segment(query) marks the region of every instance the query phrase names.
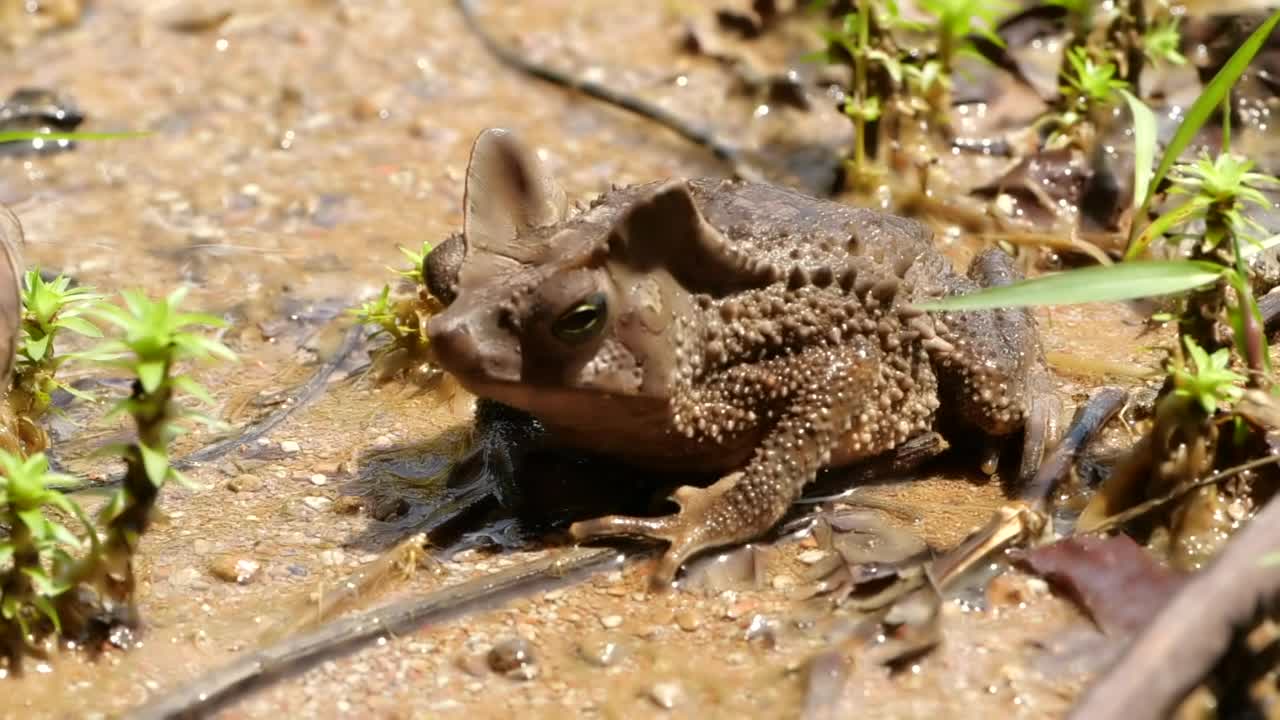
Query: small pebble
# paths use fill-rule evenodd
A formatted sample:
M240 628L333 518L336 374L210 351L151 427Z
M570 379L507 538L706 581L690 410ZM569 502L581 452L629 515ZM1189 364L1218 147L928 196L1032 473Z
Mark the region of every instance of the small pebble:
M339 549L329 549L321 552L319 556L321 563L327 566L337 566L342 564L345 560L345 555L343 551Z
M328 509L334 502L328 498L320 496L307 496L302 499L302 503L312 510L319 512Z
M688 608L684 608L677 611L674 618L677 625L683 630L687 632L691 632L697 629L700 624L700 618L696 612Z
M683 698L683 690L679 683L672 681L654 683L648 690L647 695L652 702L661 708L669 710L674 708Z
M600 617L600 622L603 627L607 629L614 629L620 626L623 622L623 618L619 615L609 615Z
M580 657L588 663L597 667L608 667L617 663L625 654L623 647L616 637L612 635L597 635L593 634L579 642L577 649Z
M537 676L538 671L531 644L522 637L515 637L499 643L490 650L487 655L488 665L493 671L511 679L520 680L531 680Z
M251 474L242 474L228 481L227 488L234 492L254 492L258 490L262 487L262 480L256 476Z
M804 551L798 555L798 560L804 564L813 565L824 559L827 555L827 551L816 549Z
M224 555L214 560L210 567L211 573L216 577L222 580L243 585L248 584L256 577L261 567L261 563L253 559L235 555Z
M390 448L394 441L389 435L382 435L376 438L375 438L372 444L375 449L383 449Z
M316 486L323 486L327 484L328 478L323 474L318 473L310 475L309 479L310 483Z
M351 110L353 118L360 121L367 121L375 118L384 117L385 109L379 106L379 104L374 98L367 96L363 96L356 99L352 106Z
M281 450L286 453L296 453L300 452L301 448L298 442L290 440L280 442L280 446Z

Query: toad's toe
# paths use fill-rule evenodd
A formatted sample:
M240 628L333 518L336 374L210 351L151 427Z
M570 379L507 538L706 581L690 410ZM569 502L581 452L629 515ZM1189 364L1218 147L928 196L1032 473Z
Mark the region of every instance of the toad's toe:
M723 513L717 511L717 505L726 492L736 484L742 473L733 473L707 488L682 487L677 490L673 498L682 508L675 514L652 518L625 516L608 516L574 523L569 530L572 537L578 541L614 536L637 536L663 540L670 544L660 560L652 578L653 585L660 588L669 587L680 568L691 556L703 550L742 541L762 532L764 528L749 527L743 523L724 523Z

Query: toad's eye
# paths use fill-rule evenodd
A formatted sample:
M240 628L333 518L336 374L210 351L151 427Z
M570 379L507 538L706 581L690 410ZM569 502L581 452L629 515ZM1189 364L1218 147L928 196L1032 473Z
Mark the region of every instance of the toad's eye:
M604 293L595 293L577 303L555 320L551 328L553 335L560 340L570 343L581 342L594 336L603 328L607 314L607 303Z

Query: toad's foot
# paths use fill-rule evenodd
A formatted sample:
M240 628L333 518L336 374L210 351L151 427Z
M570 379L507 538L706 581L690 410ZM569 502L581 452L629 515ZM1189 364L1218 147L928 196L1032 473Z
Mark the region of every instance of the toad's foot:
M641 536L667 541L669 545L651 579L655 587L669 587L679 569L688 558L702 550L748 540L766 531L772 524L772 519L761 518L761 523L743 523L741 519L726 516L725 509L720 500L736 486L743 476L741 471L726 476L707 488L684 486L676 490L672 499L681 507L678 513L660 517L608 516L574 523L569 531L576 541L619 535Z
M988 311L949 311L935 314L936 333L946 342L930 346L931 357L938 363L938 378L945 406L965 425L981 430L991 443L989 450L997 452L1005 439L1022 430L1023 450L1017 478L1023 482L1034 475L1046 449L1056 442L1061 404L1053 392L1053 384L1046 367L1034 316L1027 308L1007 308ZM995 248L977 255L966 278L956 281L950 292L967 293L977 289L1006 286L1022 279L1010 256ZM984 471L996 472L995 454L987 456Z
M569 531L577 540L610 535L636 535L665 540L671 543L654 574L655 585L669 585L684 560L701 550L746 541L763 534L779 521L803 488L831 458L838 445L851 456L866 457L906 440L913 426L903 418L923 419L931 410L930 404L918 398L900 405L892 414L881 411L880 400L896 393L902 398L913 397L906 392L924 383L924 379L895 373L890 363L883 362L876 346L853 342L846 348L820 348L754 365L737 366L713 382L708 382L676 411L706 421L741 397L762 399L759 411L780 413L744 469L730 473L707 489L683 487L673 497L682 509L677 514L658 518L608 517L574 524Z

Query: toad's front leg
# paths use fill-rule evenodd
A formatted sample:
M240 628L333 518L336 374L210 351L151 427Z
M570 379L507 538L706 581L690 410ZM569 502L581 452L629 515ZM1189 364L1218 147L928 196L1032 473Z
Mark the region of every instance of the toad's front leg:
M838 443L843 451L864 437L867 445L881 445L886 436L877 430L897 421L881 410L880 396L890 394L902 382L883 366L876 347L813 348L797 355L733 368L691 395L695 400L681 404L678 415L697 437L706 437L709 444L740 427L744 415L769 428L747 465L706 488L680 487L673 498L680 508L677 514L660 517L611 516L574 523L569 531L576 540L618 535L644 536L670 543L653 576L654 585L669 585L685 560L699 551L753 539L775 526L801 491L829 461Z

